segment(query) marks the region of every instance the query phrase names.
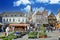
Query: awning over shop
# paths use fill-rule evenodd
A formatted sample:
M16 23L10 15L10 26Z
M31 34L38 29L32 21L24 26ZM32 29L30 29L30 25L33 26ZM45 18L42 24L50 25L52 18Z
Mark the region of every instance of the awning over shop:
M5 25L2 23L0 23L0 25Z
M9 24L9 26L25 26L25 27L29 25L30 24Z

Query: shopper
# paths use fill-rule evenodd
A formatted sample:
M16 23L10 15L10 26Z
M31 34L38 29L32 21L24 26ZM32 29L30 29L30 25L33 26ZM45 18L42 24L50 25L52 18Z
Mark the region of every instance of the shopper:
M6 30L6 38L8 35L9 31L9 27L7 25Z

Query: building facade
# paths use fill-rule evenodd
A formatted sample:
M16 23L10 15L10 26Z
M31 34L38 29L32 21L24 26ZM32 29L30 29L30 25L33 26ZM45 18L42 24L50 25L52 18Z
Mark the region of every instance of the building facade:
M17 12L4 12L2 15L2 23L26 23L28 20L27 16L26 18L27 15L23 13Z
M2 12L4 13L0 14L2 18L2 23L5 24L9 24L9 26L15 26L16 28L20 28L25 30L26 29L27 29L29 24L26 22L28 22L28 18L26 14L21 12Z
M43 24L48 24L48 12L44 9L43 13L42 11L43 17L42 15L43 19Z
M51 11L51 13L48 17L48 21L49 25L54 26L55 26L55 25L57 21L56 17Z
M57 20L60 24L60 10L59 11L58 9Z
M32 17L33 21L35 24L35 26L39 26L43 24L48 24L48 14L46 10L44 8L43 12L41 12L38 10L34 13Z
M59 9L57 14L57 18L56 29L60 29L60 9Z

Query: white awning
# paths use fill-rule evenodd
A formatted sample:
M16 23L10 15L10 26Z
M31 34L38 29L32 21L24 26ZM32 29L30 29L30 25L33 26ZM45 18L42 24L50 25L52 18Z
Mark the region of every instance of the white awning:
M2 23L0 23L0 25L5 25Z

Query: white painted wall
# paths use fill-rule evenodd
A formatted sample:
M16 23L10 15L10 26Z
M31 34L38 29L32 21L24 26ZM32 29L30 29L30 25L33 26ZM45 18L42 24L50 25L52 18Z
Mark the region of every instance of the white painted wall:
M28 19L27 17L2 17L2 22L5 23L21 23L21 22L25 23L29 20ZM15 21L12 20L15 19ZM7 20L8 18L8 22ZM11 22L10 20L11 18ZM4 20L5 20L5 21L4 22ZM19 20L20 20L20 21L19 22Z

